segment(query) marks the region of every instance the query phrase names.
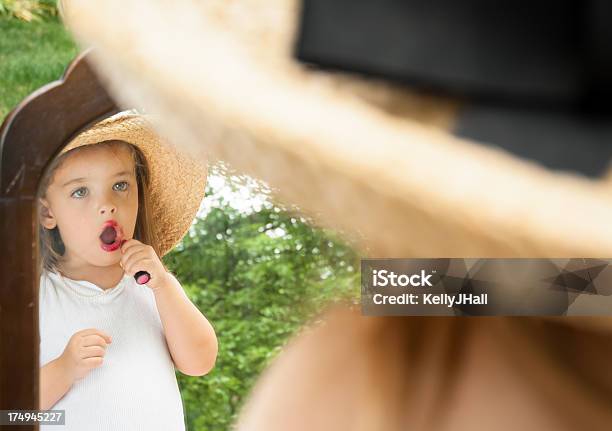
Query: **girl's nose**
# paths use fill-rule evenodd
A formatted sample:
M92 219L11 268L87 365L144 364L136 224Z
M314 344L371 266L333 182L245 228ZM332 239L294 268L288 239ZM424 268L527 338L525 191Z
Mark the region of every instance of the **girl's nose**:
M108 204L109 205L103 205L100 209L100 214L106 215L110 215L115 213L116 211L116 206Z

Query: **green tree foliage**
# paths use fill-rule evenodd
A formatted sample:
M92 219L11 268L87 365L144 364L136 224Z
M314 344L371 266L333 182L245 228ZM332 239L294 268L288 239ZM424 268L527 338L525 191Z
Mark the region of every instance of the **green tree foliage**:
M327 302L337 300L355 301L358 296L358 258L354 251L329 232L311 227L305 219L267 200L258 208L248 211L238 211L229 201L220 196L205 216L197 221L179 246L164 259L170 270L177 274L192 301L204 313L214 326L219 340L219 353L215 369L204 377L188 377L177 372L185 407L189 430L218 430L229 429L256 378L294 332L307 320L316 316ZM208 187L207 199L215 199L215 191Z

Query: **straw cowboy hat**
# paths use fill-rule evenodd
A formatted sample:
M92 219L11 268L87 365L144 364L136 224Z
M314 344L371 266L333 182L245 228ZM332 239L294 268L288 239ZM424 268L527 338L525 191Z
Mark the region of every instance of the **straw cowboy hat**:
M152 203L152 227L159 242L158 249L161 257L171 250L179 242L189 229L198 211L205 192L207 168L205 158L193 158L189 154L179 150L153 129L149 116L140 114L133 110L118 113L100 121L77 135L60 151L60 155L76 148L111 140L120 140L131 144L140 149L146 159L149 175L149 198Z
M236 169L259 178L277 188L280 199L298 204L303 210L319 218L319 223L359 233L367 254L379 257L599 257L612 255L612 194L609 179L594 180L574 173L550 170L499 149L454 136L450 131L461 105L457 99L424 95L406 88L349 74L316 71L296 61L291 53L299 15L298 0L178 1L152 4L143 0L111 0L95 3L82 0L62 1L62 18L82 46L93 46L92 61L112 96L125 106L145 106L164 120L155 124L183 148L204 148L212 158L226 160Z

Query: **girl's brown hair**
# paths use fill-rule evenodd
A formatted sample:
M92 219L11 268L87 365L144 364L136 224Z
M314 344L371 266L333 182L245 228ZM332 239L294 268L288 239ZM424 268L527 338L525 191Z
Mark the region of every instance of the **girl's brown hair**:
M138 148L124 141L116 140L107 140L94 145L109 147L112 151L122 147L129 150L134 161L135 174L138 186L138 210L134 234L134 238L141 242L152 246L159 256L159 242L155 231L152 227L152 218L151 203L149 199L149 191L150 179L148 166L145 157ZM49 186L53 181L55 173L63 164L67 158L86 147L82 146L71 150L53 159L47 167L40 181L38 191L38 215L39 225L38 229L40 258L40 267L45 270L58 273L60 263L65 250L61 235L57 226L53 229L46 229L40 222L41 198L46 198L46 193Z

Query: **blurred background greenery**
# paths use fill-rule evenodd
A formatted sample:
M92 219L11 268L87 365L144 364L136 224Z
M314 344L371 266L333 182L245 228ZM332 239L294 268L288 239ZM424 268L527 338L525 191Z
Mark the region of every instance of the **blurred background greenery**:
M305 320L315 316L327 301L341 299L350 300L358 297L358 260L356 254L331 233L311 226L293 211L273 203L265 186L247 177L231 175L223 165L216 165L210 177L205 202L201 214L184 240L165 260L178 275L192 300L213 324L217 332L220 350L215 369L207 377L193 378L177 374L187 412L187 422L192 430L226 429L238 412L247 393L258 375Z
M326 303L337 301L358 302L359 293L359 258L355 251L332 232L317 228L299 215L299 209L285 207L272 200L273 192L266 185L251 178L233 173L227 165L219 164L212 167L202 208L189 233L177 247L163 259L178 277L190 298L215 327L219 342L219 353L215 369L203 377L189 377L177 372L189 430L229 430L257 377L303 323L316 319ZM58 78L79 50L59 20L55 1L0 0L0 120L4 118L14 106L35 89Z

